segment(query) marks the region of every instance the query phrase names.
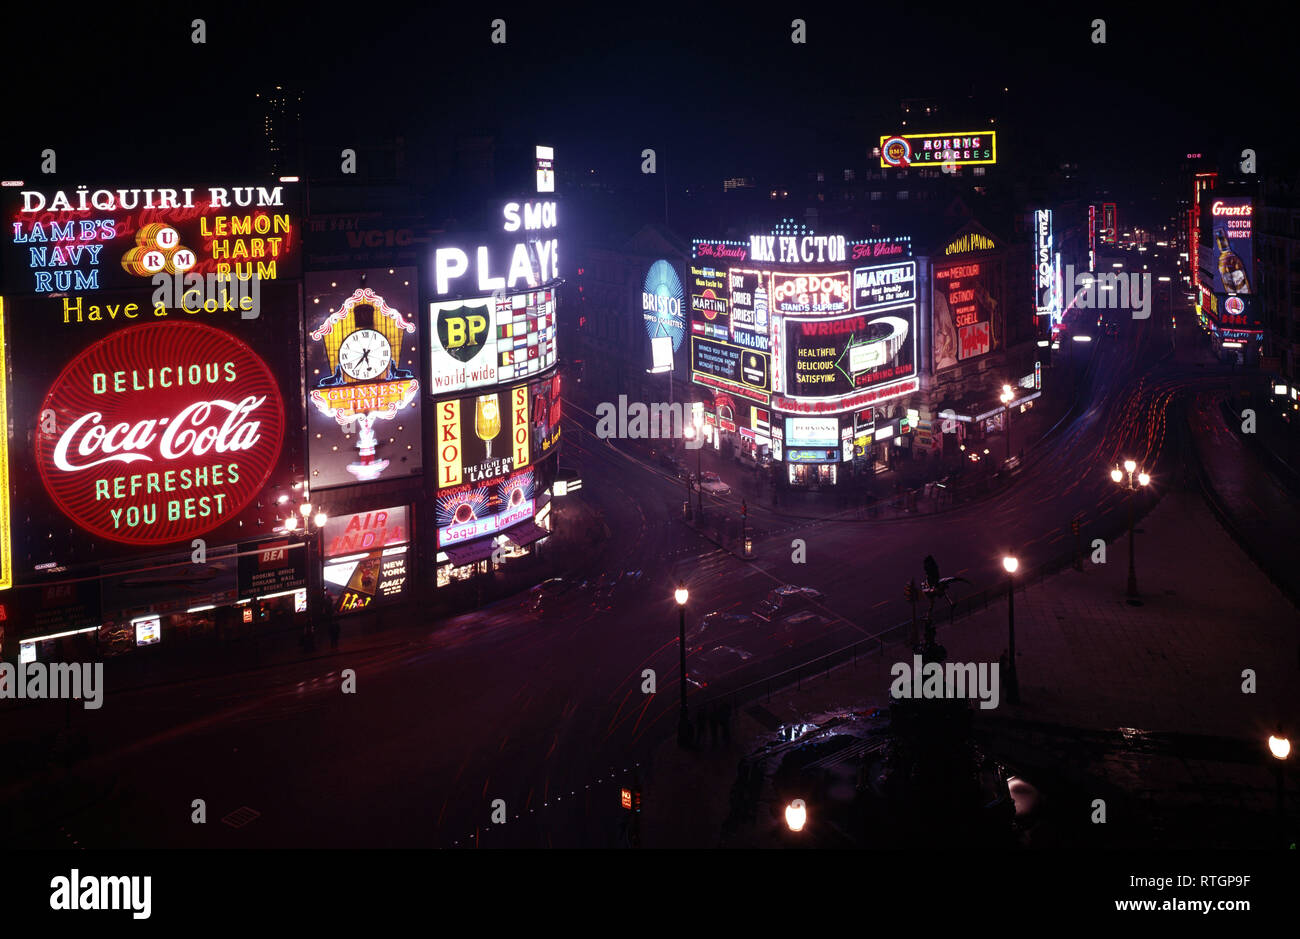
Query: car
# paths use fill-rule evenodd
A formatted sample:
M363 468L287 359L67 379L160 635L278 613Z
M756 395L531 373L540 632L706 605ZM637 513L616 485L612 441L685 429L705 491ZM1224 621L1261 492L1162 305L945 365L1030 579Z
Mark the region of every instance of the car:
M775 628L771 636L775 641L786 647L793 647L799 642L815 638L825 631L824 627L830 626L834 621L812 610L802 610L779 618L774 624Z
M577 585L574 581L556 577L549 579L531 588L523 604L526 610L531 613L540 614L563 600L565 595L574 589Z
M700 475L701 480L698 486L705 492L714 495L729 495L731 492L731 488L721 480L717 473L710 471L703 471Z
M686 638L688 651L700 651L707 645L715 644L737 635L741 635L751 632L757 624L756 618L750 614L721 611L714 611L702 618L700 622L686 632Z
M775 588L769 592L768 596L755 607L753 615L765 622L771 622L777 615L807 608L813 604L824 601L824 594L814 588L786 584Z
M687 681L698 688L702 689L740 668L754 656L743 649L727 645L718 645L687 659Z

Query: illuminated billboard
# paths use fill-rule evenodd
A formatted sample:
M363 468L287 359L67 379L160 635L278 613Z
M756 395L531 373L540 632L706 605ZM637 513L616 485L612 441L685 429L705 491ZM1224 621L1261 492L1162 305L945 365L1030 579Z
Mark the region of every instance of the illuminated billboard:
M1200 246L1203 274L1202 286L1213 295L1214 302L1209 305L1210 321L1221 340L1250 342L1262 340L1262 319L1254 281L1254 201L1248 197L1220 196L1216 194L1203 200L1201 231L1211 243Z
M763 403L767 402L770 389L770 358L769 354L693 336L691 340L693 381L706 386L731 392L745 398Z
M1103 203L1102 222L1102 242L1108 244L1115 244L1117 240L1117 205L1113 203Z
M415 318L417 271L408 268L310 274L304 280L308 316L307 359L308 421L311 489L418 474L422 468L419 401L420 342ZM361 280L368 286L352 290L350 285Z
M555 236L558 223L557 206L553 200L539 201L509 201L502 206L500 230L488 233L461 235L457 243L439 245L434 250L430 267L432 295L441 300L463 297L486 296L535 290L559 279L558 240Z
M527 384L471 396L440 401L436 405L436 433L437 489L466 485L479 485L529 465L532 459L530 408L531 398Z
M562 411L561 384L561 373L557 371L529 385L531 426L531 458L535 462L556 451L560 440Z
M983 165L996 163L996 134L992 131L975 131L934 134L900 134L880 137L880 159L882 168L903 168L911 166Z
M748 348L764 350L768 349L768 334L770 326L770 301L768 293L768 275L762 271L733 268L728 271L728 291L731 304L731 340Z
M686 320L683 308L684 292L681 281L673 265L668 260L657 260L650 267L643 282L642 293L642 312L649 338L667 337L671 339L673 352L679 349L685 332Z
M1211 288L1212 292L1225 295L1249 295L1253 293L1253 241L1254 229L1253 200L1248 197L1231 197L1215 196L1208 199L1202 228L1210 237L1214 264L1211 270L1213 277Z
M856 268L853 272L853 309L861 311L881 305L915 300L915 287L916 265L912 260L892 263Z
M73 190L15 188L7 191L5 205L4 265L10 292L42 294L93 294L99 291L152 285L155 275L211 275L264 282L300 276L300 241L297 184L279 185L92 189L82 185Z
M934 367L936 371L952 367L965 360L987 353L997 346L994 315L996 300L990 288L991 265L983 262L959 262L937 265L933 269L932 301L933 317Z
M787 447L831 448L839 446L840 434L838 418L788 417L785 421L784 440Z
M1035 305L1037 314L1049 314L1054 312L1054 303L1056 280L1053 246L1052 212L1049 208L1034 211L1034 265Z
M916 372L916 304L903 304L893 307L881 307L869 313L857 313L831 318L785 318L784 324L785 339L783 345L784 372L783 393L797 398L846 396L867 389L876 389L913 378Z
M555 365L557 358L556 300L554 290L546 289L516 295L438 302L430 304L430 391L432 395L511 382L541 372Z
M406 543L410 540L409 511L407 506L402 505L382 509L331 516L327 521L322 533L322 548L325 557L334 557L383 548Z
M771 304L773 312L783 315L827 314L832 315L850 311L853 307L852 275L849 271L829 273L772 273L771 278Z
M340 614L367 609L374 604L397 599L406 593L410 535L410 507L403 505L347 514L329 518L322 533L322 581L332 609Z
M88 346L67 363L36 408L33 458L48 497L70 521L99 538L135 545L158 545L185 541L211 531L236 517L263 489L276 466L289 425L277 380L269 365L244 342L227 332L195 322L151 322L122 328Z
M440 491L435 502L435 523L437 527L437 543L440 548L499 533L514 525L532 518L535 512L535 482L533 468L527 468L494 480L475 483L465 483Z

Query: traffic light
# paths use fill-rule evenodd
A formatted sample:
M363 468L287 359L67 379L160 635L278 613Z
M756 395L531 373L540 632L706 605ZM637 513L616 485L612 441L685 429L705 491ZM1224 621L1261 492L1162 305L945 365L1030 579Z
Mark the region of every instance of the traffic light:
M747 505L746 500L742 499L742 516L747 517Z
M919 592L915 582L908 582L904 588L904 595L906 600L915 603L919 598Z
M1079 518L1075 517L1071 523L1071 530L1072 534L1077 535L1080 533L1081 527Z

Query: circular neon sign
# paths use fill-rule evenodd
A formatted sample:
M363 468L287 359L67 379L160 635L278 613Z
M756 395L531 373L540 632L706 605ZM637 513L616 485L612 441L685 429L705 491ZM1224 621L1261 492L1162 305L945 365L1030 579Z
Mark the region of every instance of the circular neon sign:
M1244 312L1245 306L1244 302L1240 297L1234 296L1228 296L1225 301L1225 308L1226 312L1232 315L1240 315Z
M889 166L905 166L910 165L911 157L910 143L903 137L893 137L886 141L882 148L882 157Z
M672 340L672 347L675 352L680 348L685 329L685 317L683 311L684 291L680 280L671 263L665 260L657 260L650 266L643 284L643 314L648 335L651 339L662 336L669 336Z
M286 428L283 402L273 373L248 345L224 331L195 323L156 323L130 326L88 347L67 364L45 397L38 420L35 449L39 471L49 497L74 522L100 538L135 545L159 545L187 540L225 524L243 510L265 485L278 460Z

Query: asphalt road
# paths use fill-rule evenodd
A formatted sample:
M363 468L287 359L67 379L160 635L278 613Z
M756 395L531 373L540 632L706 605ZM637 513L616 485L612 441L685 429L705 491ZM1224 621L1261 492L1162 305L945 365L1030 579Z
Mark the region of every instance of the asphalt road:
M1132 456L1153 472L1152 498L1181 479L1170 442L1170 409L1183 391L1213 388L1224 379L1169 352L1168 323L1160 317L1127 324L1121 334L1076 348L1083 408L1028 464L1018 483L992 497L942 514L892 520L799 520L756 502L749 509L758 538L756 559L743 562L696 535L680 520L683 484L593 434L594 421L577 407L570 409L563 460L583 473L582 496L602 511L614 536L589 563L603 571L643 570L642 584L602 612L576 592L538 617L525 610L519 598L422 629L410 640L377 639L371 649L292 665L111 695L101 711L74 713L74 724L91 735L91 753L41 807L53 821L18 840L19 844L96 847L217 846L614 846L617 842L618 788L661 740L675 732L680 685L672 586L684 579L690 590L690 626L711 610L748 611L778 582L814 585L827 595L818 616L794 631L765 626L718 640L749 655L734 671L719 670L695 702L904 621L903 583L921 577L921 558L933 553L945 574L964 576L971 591L1001 583L1001 555L1014 551L1029 568L1070 550L1069 519L1082 512L1085 538L1113 536L1125 523L1126 503L1107 473L1117 460ZM243 806L259 814L240 828L220 820ZM807 563L792 564L790 541L798 536L807 542ZM356 694L341 692L341 669L354 670ZM207 824L192 823L194 799L206 800ZM734 512L740 496L712 500L715 507ZM655 694L644 693L648 669L653 670Z

